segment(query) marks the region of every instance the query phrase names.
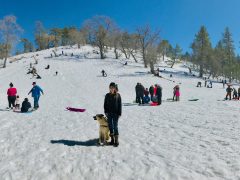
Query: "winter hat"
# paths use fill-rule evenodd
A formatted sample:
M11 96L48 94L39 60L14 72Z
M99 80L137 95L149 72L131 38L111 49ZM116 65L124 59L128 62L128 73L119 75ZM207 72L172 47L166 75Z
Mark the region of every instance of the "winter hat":
M115 89L116 85L114 82L111 82L109 86L110 87L114 87Z
M25 98L24 101L28 101L28 98Z
M36 83L37 82L33 82L32 85L35 85Z

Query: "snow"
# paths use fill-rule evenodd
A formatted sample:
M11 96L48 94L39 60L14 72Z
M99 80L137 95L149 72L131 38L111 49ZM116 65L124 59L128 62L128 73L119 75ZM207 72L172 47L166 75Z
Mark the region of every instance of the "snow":
M125 59L116 60L111 58L103 60L98 59L98 54L93 53L93 47L84 45L81 49L66 47L58 47L57 54L63 51L69 56L64 56L49 58L53 50L49 50L21 55L17 58L24 56L21 60L8 64L7 69L0 69L0 174L1 180L32 180L85 179L92 180L99 179L124 180L128 179L149 180L181 180L228 179L234 180L240 179L240 128L239 101L217 101L223 99L226 91L220 83L213 83L213 88L196 88L198 78L183 75L189 70L179 63L173 68L159 68L163 71L162 76L175 82L153 76L148 73L149 69L145 69L142 64L129 60L127 66L123 66ZM99 113L103 113L103 105L104 97L108 90L108 84L113 81L117 83L123 102L128 103L135 99L135 84L140 81L145 87L158 83L163 87L163 100L172 97L172 91L174 86L179 83L181 96L179 102L171 102L163 101L162 105L157 107L123 106L123 112L119 122L120 144L117 148L110 146L100 147L96 145L98 134L98 123L93 120L93 116ZM45 94L40 99L40 109L30 114L15 113L11 111L3 111L7 106L6 92L10 81L17 87L21 102L27 96L33 105L33 99L27 95L32 86L34 80L43 89ZM37 71L43 79L37 80L26 74L30 63L34 63L33 54L38 58ZM86 112L80 113L64 111L67 106L86 108ZM101 77L101 69L106 71L109 77ZM199 101L191 102L190 98L199 98ZM107 57L114 57L111 51ZM43 69L49 64L50 70ZM174 78L168 77L171 72ZM60 74L54 76L56 70ZM75 54L72 58L71 53Z

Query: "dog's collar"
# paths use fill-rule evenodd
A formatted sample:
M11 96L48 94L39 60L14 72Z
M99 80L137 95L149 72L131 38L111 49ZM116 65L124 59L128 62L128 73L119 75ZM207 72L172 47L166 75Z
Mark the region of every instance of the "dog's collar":
M103 125L99 125L103 127L107 127L109 126Z

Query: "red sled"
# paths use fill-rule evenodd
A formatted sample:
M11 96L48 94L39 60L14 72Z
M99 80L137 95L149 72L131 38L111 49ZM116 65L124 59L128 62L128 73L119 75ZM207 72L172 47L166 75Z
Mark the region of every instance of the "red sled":
M158 106L158 103L154 102L150 103L150 106Z
M68 107L66 108L68 111L77 112L85 112L86 110L87 109L76 108Z

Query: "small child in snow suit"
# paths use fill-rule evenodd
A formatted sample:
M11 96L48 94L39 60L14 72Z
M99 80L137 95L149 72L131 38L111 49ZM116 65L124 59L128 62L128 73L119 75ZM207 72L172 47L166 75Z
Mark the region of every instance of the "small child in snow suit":
M236 89L234 87L233 89L233 99L238 99L238 93Z
M16 97L16 102L15 109L20 109L20 99L18 94Z

